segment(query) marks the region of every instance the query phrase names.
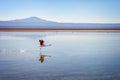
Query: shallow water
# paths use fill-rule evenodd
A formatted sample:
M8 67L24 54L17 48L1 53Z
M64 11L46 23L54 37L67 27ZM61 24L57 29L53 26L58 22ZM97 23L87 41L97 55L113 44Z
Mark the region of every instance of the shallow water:
M55 32L39 33L35 32L29 33L31 32L12 32L14 33L6 32L0 32L0 80L28 80L26 79L33 80L119 80L120 78L120 33L113 33L97 32ZM39 43L39 39L43 39L45 40L45 44L52 44L52 46L45 47L40 50ZM43 62L40 61L40 57L41 55L45 55Z

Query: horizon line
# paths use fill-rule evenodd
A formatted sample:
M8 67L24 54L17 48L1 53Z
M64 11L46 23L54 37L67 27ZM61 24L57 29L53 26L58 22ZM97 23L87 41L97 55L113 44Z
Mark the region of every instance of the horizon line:
M72 24L76 23L75 24L83 23L84 25L84 23L89 24L120 24L120 22L77 22L79 21L76 22L72 21L74 22L64 21L66 22L62 21L64 22L59 21L49 20L50 19L41 18L37 16L31 16L29 17L25 17L21 18L11 19L0 20L1 21L6 21L19 20L30 18L36 18L44 20L49 21L60 23L74 23Z

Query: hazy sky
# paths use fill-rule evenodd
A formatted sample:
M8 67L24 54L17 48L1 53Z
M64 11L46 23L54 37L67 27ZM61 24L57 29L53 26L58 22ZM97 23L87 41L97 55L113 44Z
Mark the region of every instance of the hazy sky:
M0 20L4 20L17 19L24 18L32 16L37 16L37 17L53 21L62 22L79 22L96 23L111 23L109 22L116 23L120 23L120 0L0 0Z

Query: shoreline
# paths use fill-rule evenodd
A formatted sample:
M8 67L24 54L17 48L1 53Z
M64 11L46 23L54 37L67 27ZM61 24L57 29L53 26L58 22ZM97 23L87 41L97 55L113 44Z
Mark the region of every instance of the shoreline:
M0 28L0 32L120 32L120 29L86 29L74 28L76 29L72 28L33 28L27 29L29 28Z

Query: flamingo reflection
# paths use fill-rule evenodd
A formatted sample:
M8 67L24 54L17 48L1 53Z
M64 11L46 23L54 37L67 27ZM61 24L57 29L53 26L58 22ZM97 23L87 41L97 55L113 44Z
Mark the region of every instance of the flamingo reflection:
M46 56L47 57L52 57L48 55L45 55L40 52L39 60L42 64L44 61Z

